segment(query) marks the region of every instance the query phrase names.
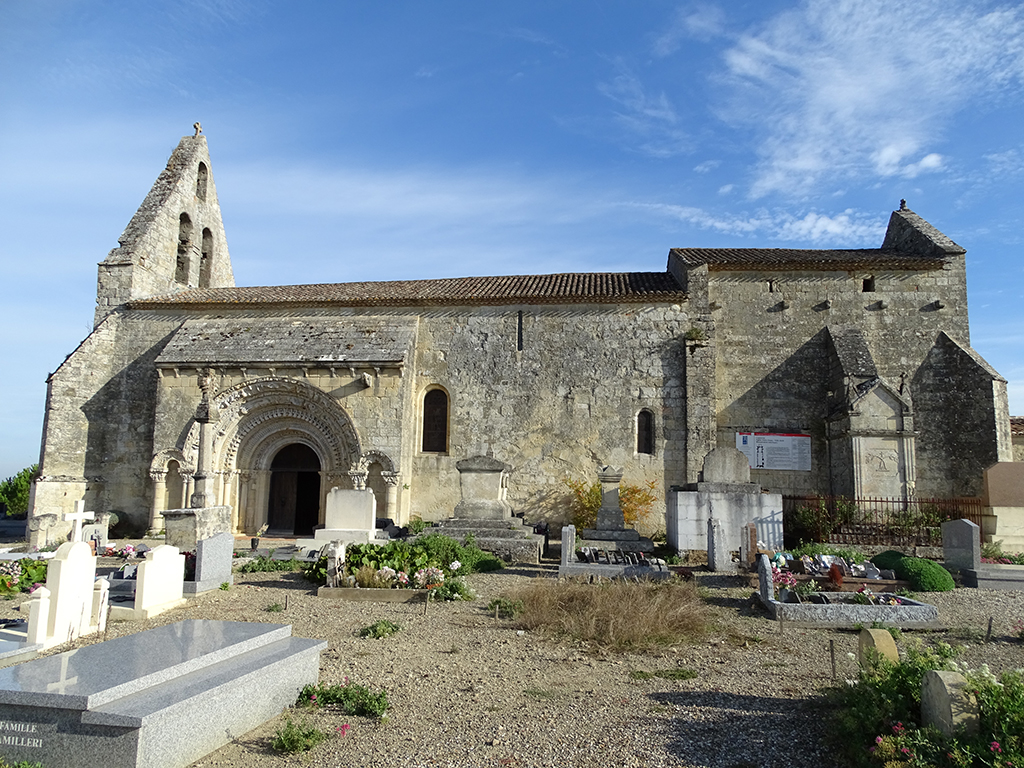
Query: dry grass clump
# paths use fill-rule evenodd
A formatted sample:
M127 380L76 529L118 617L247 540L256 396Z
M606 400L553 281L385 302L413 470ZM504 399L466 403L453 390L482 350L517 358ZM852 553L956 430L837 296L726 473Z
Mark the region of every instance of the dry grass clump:
M578 580L538 579L508 597L522 602L524 608L517 622L523 628L547 632L556 637L584 641L601 649L621 652L646 650L673 645L696 638L706 632L709 620L707 609L692 583L679 581L651 582L616 581L593 584Z

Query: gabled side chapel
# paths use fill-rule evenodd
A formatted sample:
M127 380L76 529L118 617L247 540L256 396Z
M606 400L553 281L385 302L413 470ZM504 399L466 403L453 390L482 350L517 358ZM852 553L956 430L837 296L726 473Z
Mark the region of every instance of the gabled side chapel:
M87 509L127 514L139 526L162 527L160 510L227 504L235 531L251 533L267 523L273 532L306 534L323 519L325 496L333 486L373 489L380 518L448 518L461 497L456 461L482 453L510 464L507 500L530 520L563 519L566 475L591 478L598 464L623 466L627 482L655 481L662 490L695 481L710 449L756 439L751 480L785 493L942 497L978 495L983 468L1012 457L1005 381L970 347L964 250L903 205L893 213L880 249L679 248L670 250L666 271L563 274L236 288L205 136L183 137L147 197L99 269L95 329L49 378L40 465L30 515L62 515L84 497Z

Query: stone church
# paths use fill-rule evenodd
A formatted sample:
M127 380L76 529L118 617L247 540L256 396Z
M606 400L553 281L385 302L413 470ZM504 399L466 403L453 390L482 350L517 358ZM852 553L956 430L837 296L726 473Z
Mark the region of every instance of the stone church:
M78 499L97 512L114 511L141 527L160 528L163 509L227 505L235 531L306 534L321 521L330 488L371 488L377 499L377 515L397 520L448 518L461 497L456 461L483 454L509 464L507 499L527 520L561 520L568 505L564 477L593 478L598 465L621 466L628 482L655 481L660 491L698 480L703 458L716 446L736 446L749 455L752 480L775 492L910 497L977 496L983 468L1012 456L1005 381L970 347L964 250L901 203L878 249L672 248L662 272L554 274L236 288L206 138L183 137L146 198L99 269L94 330L49 378L39 471L29 523L38 542L44 522L57 534Z

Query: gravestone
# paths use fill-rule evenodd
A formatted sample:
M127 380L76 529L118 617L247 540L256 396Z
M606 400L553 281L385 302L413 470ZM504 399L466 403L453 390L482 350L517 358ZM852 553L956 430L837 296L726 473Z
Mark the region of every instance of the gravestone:
M353 490L334 487L328 494L326 500L324 527L316 529L312 540L305 539L297 540L296 546L311 544L319 549L328 542L337 540L356 543L368 543L376 537L376 497L371 489Z
M323 641L291 637L291 626L260 623L192 620L175 623L34 660L0 670L0 754L9 761L41 762L48 768L185 768L232 739L252 730L293 704L304 685L317 682Z
M740 558L741 564L745 569L749 569L755 562L758 549L757 544L757 532L755 523L749 523L741 527L740 546Z
M893 637L889 631L884 629L873 629L865 628L860 631L858 642L858 655L859 663L863 666L869 663L874 654L895 663L899 662L899 653Z
M574 525L562 526L561 535L561 566L565 567L575 562L576 530Z
M728 538L728 548L732 551L741 549L740 535L745 524L755 524L757 533L755 541L763 541L767 549L782 548L784 538L781 494L762 493L760 485L750 482L750 469L747 457L736 448L726 446L713 449L705 456L699 482L671 488L667 496L666 529L668 543L678 551L707 550L707 520L712 517L719 519Z
M770 562L766 554L760 554L757 559L759 584L759 594L762 601L765 605L769 605L775 598L775 593L774 584Z
M707 534L708 540L707 556L708 560L708 566L711 571L723 571L731 569L731 556L720 521L710 517L707 524L708 530Z
M225 583L233 583L232 568L234 552L234 537L229 533L223 532L198 542L196 549L196 564L194 580L183 582L183 594L193 595L219 588Z
M214 506L209 507L167 510L160 513L164 517L165 537L165 544L176 548L181 552L197 550L198 541L210 538L218 533L231 531L231 508L227 506Z
M99 626L105 620L105 609L100 616L101 600L96 594L96 559L88 544L79 541L62 543L48 566L46 586L35 591L29 601L28 641L48 648L97 631Z
M145 553L145 561L138 565L135 599L131 607L124 605L111 605L109 617L113 620L144 620L185 604L183 597L184 565L184 555L179 553L176 547L161 545Z
M342 541L330 541L324 548L324 553L327 558L327 567L326 582L325 586L329 588L335 588L342 587L342 580L344 573L346 544Z
M461 500L454 510L454 518L468 518L476 520L492 519L497 520L510 519L513 514L513 509L506 499L507 494L506 479L511 467L503 462L487 456L473 456L455 463L460 477Z
M966 678L959 673L950 671L929 670L922 679L921 700L921 717L923 726L933 726L947 736L951 736L962 727L968 735L977 733L979 728L979 712L977 702L969 688Z
M85 504L84 500L77 500L75 503L75 513L64 513L64 521L72 523L72 529L68 540L72 542L83 541L82 533L85 522L94 520L95 512L86 512L84 509Z
M963 570L978 570L981 566L981 556L980 527L971 521L964 519L946 521L941 525L944 563L947 567Z

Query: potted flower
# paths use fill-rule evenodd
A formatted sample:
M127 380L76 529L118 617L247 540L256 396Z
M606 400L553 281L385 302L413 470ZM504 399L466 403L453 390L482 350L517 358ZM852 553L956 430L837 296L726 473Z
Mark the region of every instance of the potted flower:
M794 574L787 570L782 570L773 564L772 569L772 579L776 589L778 589L778 598L780 602L788 602L792 590L796 585L796 578ZM798 599L793 591L794 599Z
M254 553L258 549L260 538L266 533L268 529L268 525L264 524L251 539L251 549Z

